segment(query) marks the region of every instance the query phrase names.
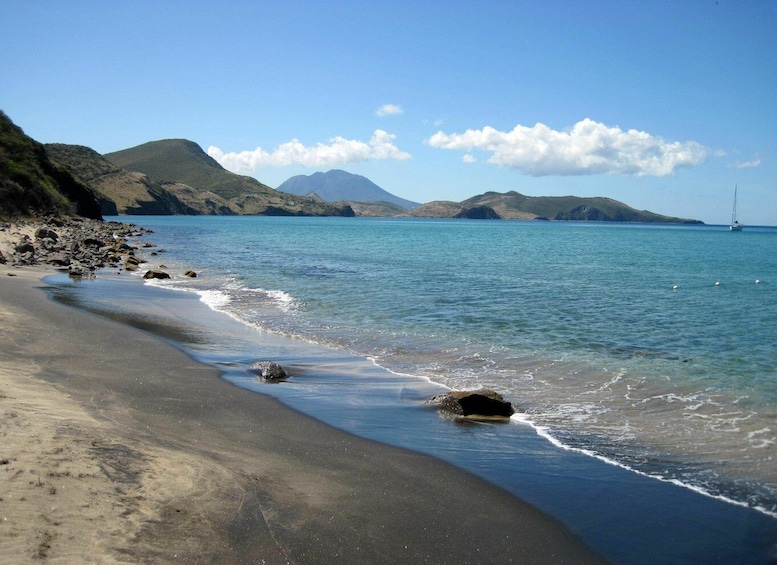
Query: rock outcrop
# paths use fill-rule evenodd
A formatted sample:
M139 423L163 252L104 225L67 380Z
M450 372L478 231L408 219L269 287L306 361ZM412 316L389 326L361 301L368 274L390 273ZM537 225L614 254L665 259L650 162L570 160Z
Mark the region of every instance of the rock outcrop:
M130 257L139 262L134 256L136 247L128 243L128 239L140 237L150 232L134 225L115 222L106 222L78 217L53 217L31 220L18 220L11 224L3 224L0 229L10 235L10 247L0 251L10 266L50 265L66 270L74 277L90 276L97 269L109 267L119 267L127 262Z

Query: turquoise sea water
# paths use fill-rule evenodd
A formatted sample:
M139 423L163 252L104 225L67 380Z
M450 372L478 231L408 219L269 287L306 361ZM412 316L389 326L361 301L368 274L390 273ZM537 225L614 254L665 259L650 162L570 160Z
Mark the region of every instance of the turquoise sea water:
M584 449L647 473L681 481L777 513L777 229L763 228L730 234L725 228L573 223L239 217L143 217L138 223L156 232L147 238L168 251L159 261L198 270L200 277L167 283L199 291L209 303L248 324L359 354L397 373L419 376L456 389L491 387L505 394L541 432L565 446Z
M749 228L738 234L718 226L664 226L582 223L334 218L209 217L144 217L131 220L155 231L146 239L167 250L150 261L164 263L170 272L199 271L198 279L177 277L160 285L196 292L212 309L225 312L246 325L347 355L363 356L401 379L423 379L455 389L496 388L520 410L513 425L532 425L548 445L613 463L622 468L777 516L777 245L777 228ZM304 385L315 398L316 381ZM494 441L511 441L500 432Z

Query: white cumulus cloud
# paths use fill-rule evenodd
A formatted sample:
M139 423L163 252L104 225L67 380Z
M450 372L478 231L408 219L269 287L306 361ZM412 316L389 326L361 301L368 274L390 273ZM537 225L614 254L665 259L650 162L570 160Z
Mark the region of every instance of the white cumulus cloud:
M673 173L676 169L697 165L705 161L712 151L694 141L686 142L670 141L633 129L625 131L617 127L610 127L586 118L565 131L556 131L543 124L539 123L532 127L517 125L512 131L503 132L487 126L480 130L468 130L463 133L447 134L440 131L426 141L433 147L466 151L479 150L491 153L488 162L517 169L532 176L613 174L644 176L664 176Z
M412 158L409 153L401 151L394 143L396 136L381 130L376 130L369 141L351 140L338 136L329 139L327 143L318 143L312 146L306 146L297 139L281 144L270 153L260 147L253 150L226 153L214 145L208 148L207 153L226 169L236 173L247 174L263 167L282 167L292 165L300 165L313 168L337 166L361 161L390 159L405 160Z
M382 117L392 115L402 114L403 110L400 106L393 104L384 104L377 109L375 113L377 116Z

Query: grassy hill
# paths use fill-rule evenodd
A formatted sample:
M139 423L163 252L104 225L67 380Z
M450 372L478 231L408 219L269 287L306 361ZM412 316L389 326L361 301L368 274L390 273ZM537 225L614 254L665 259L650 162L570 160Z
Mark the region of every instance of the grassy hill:
M113 164L124 169L145 174L149 178L160 181L165 188L180 196L186 192L180 190L183 185L199 193L211 193L224 203L217 207L225 214L224 205L234 214L295 215L353 215L353 211L346 206L339 206L304 197L281 193L248 176L238 175L226 170L208 155L194 142L182 139L169 139L146 143L135 147L103 155Z
M46 144L46 150L53 159L68 167L76 178L106 198L103 202L101 211L104 215L131 214L154 215L200 214L198 208L188 205L160 183L152 180L142 173L128 171L118 167L90 148L84 146L60 144Z
M100 207L97 195L85 185L74 178L66 168L51 160L44 146L26 135L6 114L0 111L0 217L25 216L53 213L67 215L77 214L82 216L96 219L101 218Z
M514 191L504 193L488 192L457 203L445 201L440 201L424 204L411 213L416 217L436 217L440 218L467 217L470 210L477 210L481 215L485 209L491 209L499 218L530 220L534 219L592 221L701 224L702 221L672 217L634 209L625 204L612 199L600 197L578 197L574 196L554 197L534 197L526 196Z

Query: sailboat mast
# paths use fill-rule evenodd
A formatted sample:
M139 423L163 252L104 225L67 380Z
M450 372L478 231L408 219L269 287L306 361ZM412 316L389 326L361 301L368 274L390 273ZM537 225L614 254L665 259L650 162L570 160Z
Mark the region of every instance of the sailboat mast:
M733 225L736 221L736 210L737 190L737 186L735 183L735 191L733 204L732 217L731 224Z

